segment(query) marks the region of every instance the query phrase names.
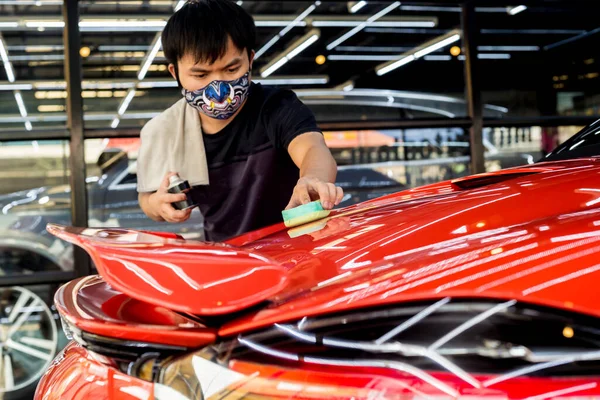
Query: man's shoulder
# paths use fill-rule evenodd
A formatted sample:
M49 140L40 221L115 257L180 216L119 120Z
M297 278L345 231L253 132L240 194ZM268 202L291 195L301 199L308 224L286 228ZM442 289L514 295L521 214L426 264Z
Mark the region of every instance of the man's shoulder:
M141 130L141 135L146 136L153 136L160 133L165 132L165 126L173 126L174 123L184 117L184 111L187 103L184 97L167 109L147 122Z

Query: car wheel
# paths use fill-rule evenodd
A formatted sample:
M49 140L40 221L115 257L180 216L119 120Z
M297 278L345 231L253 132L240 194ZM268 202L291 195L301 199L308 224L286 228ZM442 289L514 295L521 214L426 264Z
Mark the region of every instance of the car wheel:
M32 291L21 287L11 287L0 290L0 398L13 400L31 398L39 379L49 366L57 352L58 340L58 332L56 320L45 301Z

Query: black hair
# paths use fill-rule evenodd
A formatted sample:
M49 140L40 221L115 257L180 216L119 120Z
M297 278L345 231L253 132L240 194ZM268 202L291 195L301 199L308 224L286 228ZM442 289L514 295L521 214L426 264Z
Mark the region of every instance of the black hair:
M177 61L189 54L193 56L196 62L206 62L212 64L227 52L228 38L232 40L233 44L241 50L246 50L249 57L254 49L256 38L256 30L253 18L240 6L231 0L189 0L182 8L173 14L168 21L162 34L162 44L166 59L177 67Z

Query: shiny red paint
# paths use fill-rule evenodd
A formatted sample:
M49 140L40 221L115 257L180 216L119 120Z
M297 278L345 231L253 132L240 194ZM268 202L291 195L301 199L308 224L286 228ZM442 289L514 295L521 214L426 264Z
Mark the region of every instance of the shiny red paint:
M242 310L265 300L283 289L287 282L287 274L279 265L261 255L224 245L187 241L144 232L121 230L65 227L49 224L47 229L51 233L65 240L85 248L91 256L101 275L113 287L133 298L189 314L210 315L230 313Z
M218 334L227 336L278 322L331 312L406 301L452 297L512 299L600 316L595 284L600 278L597 256L600 246L600 159L544 163L533 169L535 173L475 189L461 190L447 182L391 195L336 212L328 219L326 227L343 217L351 219L349 223L316 238L313 232L292 239L285 230L245 245L244 250L259 252L282 265L289 273L289 284L273 298L274 304L223 326ZM519 172L528 170L521 166Z
M71 325L83 331L120 339L187 347L194 349L215 341L216 336L215 329L206 327L171 310L134 299L115 290L100 278L96 276L79 278L62 286L55 295L55 304L60 315Z
M541 164L417 188L332 212L329 218L288 231L282 224L232 239L226 248L123 230L80 230L52 227L51 232L85 247L93 256L104 279L128 297L140 299L140 310L157 306L209 315L225 312L217 302L228 291L243 290L227 297L238 311L258 302L245 301L249 293L258 290L267 304L236 317L219 327L217 341L279 322L339 311L446 297L510 299L588 314L600 318L597 289L600 273L600 158ZM375 367L347 368L317 367L306 364L296 369L254 364L234 360L228 367L247 376L232 386L231 399L248 398L335 399L372 399L373 393L384 391L392 398L439 396L445 393L411 375ZM491 386L471 387L450 373L430 373L457 393L455 397L484 398L535 398L600 395L600 380L596 377L550 378L516 377ZM218 270L220 280L225 281L229 272L241 276L251 270L258 256L273 272L279 285L270 292L261 276L252 275L224 283L217 291L205 286L195 291L181 276L192 276L202 284L216 277L199 272ZM38 398L68 378L54 367L43 380ZM69 351L58 365L93 364L83 349ZM94 307L103 310L119 308L100 298ZM162 288L172 290L172 294L151 296ZM127 269L122 260L136 260L135 267ZM62 295L81 293L68 286ZM61 313L72 314L74 309L63 306ZM73 377L82 386L85 374ZM109 290L98 281L98 291ZM492 377L476 376L481 383ZM131 323L130 335L139 329ZM100 322L97 326L87 325L96 334ZM201 249L188 256L187 249ZM241 262L247 262L246 269L238 268ZM160 262L173 264L165 269ZM98 320L107 317L98 313Z
M286 398L299 400L318 399L345 400L358 399L422 399L428 396L442 396L447 399L455 398L474 399L518 399L541 396L538 400L550 398L560 398L560 392L566 396L577 395L578 399L593 398L600 395L600 377L576 378L517 378L487 387L474 388L449 373L432 373L431 375L445 385L450 393L446 393L408 374L384 369L370 368L351 369L337 368L333 371L329 368L314 368L290 369L276 366L238 361L234 361L229 364L230 369L252 378L229 386L233 392L243 394L253 399L257 396L262 399ZM494 377L487 375L475 375L476 380L483 382Z
M120 372L111 366L105 364L106 361L92 354L76 344L71 343L58 355L41 380L36 390L35 399L44 400L154 400L153 384L129 376Z

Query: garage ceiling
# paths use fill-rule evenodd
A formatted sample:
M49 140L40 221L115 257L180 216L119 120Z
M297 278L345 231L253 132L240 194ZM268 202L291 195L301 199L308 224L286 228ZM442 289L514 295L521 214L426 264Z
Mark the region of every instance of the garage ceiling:
M376 69L448 36L453 29L460 29L460 6L449 2L333 1L238 1L256 20L259 33L255 71L269 70L268 77L261 80L304 91L304 97L322 119L356 119L357 111L362 119L381 119L464 116L466 112L462 99L464 87L462 55L450 55L450 47L462 44L459 40L379 76ZM477 21L481 33L478 45L482 74L482 87L490 116L519 115L523 109L535 110L536 104L515 104L515 97L505 93L535 93L556 97L556 92L581 92L592 95L599 93L600 52L597 17L600 6L590 2L567 0L563 1L536 1L514 4L487 1L476 9ZM88 127L137 126L178 99L179 95L166 69L165 60L156 41L159 33L179 1L163 0L126 1L80 1L80 20L86 123ZM51 0L0 0L0 31L5 52L0 48L4 68L0 68L0 128L36 128L65 126L61 1ZM304 43L316 34L317 38L286 63L277 68L278 61L297 44ZM327 57L322 65L315 62L319 55Z

